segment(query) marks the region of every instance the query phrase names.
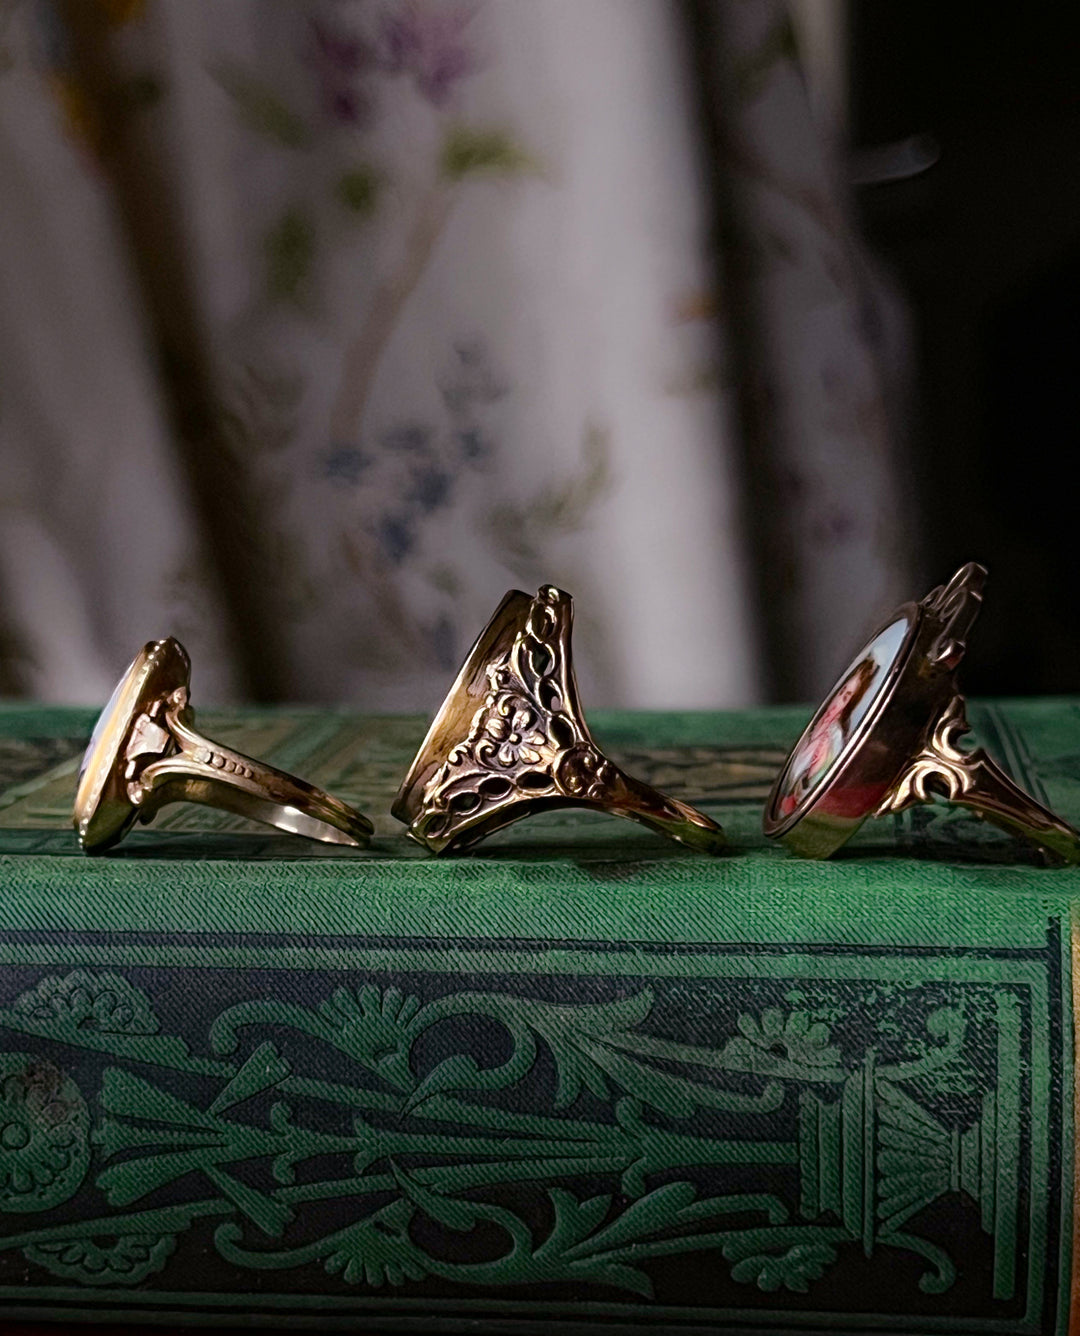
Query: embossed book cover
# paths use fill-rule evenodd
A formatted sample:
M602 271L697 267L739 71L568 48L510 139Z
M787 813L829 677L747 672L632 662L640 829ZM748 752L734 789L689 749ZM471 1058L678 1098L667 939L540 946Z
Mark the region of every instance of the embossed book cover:
M87 712L10 707L0 713L0 1304L7 1318L272 1324L426 1331L1068 1333L1074 1220L1073 917L1080 871L1042 868L1031 851L955 809L923 807L868 826L836 860L814 864L762 845L760 806L806 712L785 709L726 715L596 716L596 735L620 764L723 822L735 851L716 860L692 854L624 821L573 812L537 817L459 859L431 860L384 813L423 731L422 721L319 713L255 713L207 719L223 742L309 776L376 818L377 838L365 853L312 846L207 810L176 806L101 859L79 856L69 821L75 774L93 719ZM1071 821L1080 818L1080 704L1064 701L973 706L977 738L1027 789Z

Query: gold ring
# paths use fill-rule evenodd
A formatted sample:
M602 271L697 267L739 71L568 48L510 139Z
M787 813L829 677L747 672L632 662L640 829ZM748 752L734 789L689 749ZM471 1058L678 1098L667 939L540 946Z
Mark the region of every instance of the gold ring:
M366 844L374 828L368 819L341 801L299 779L210 741L195 731L189 702L190 660L182 645L172 637L146 644L122 678L96 724L80 770L73 818L80 845L87 852L99 852L119 843L137 820L146 823L166 804L187 801L220 808L291 833L330 843L360 847Z
M519 819L559 807L584 807L634 819L656 831L700 851L716 853L726 844L721 828L707 816L622 772L595 744L581 708L571 659L572 598L548 585L533 598L521 591L509 591L474 645L436 717L396 797L391 813L408 826L410 835L436 853L461 850Z
M1080 862L1080 834L1015 784L983 749L962 750L957 741L968 729L964 698L957 688L956 671L966 649L966 637L980 608L986 568L970 562L945 586L933 590L922 602L905 604L893 614L853 660L794 747L771 790L763 822L766 835L778 837L801 856L826 858L848 840L867 817L885 815L942 797L1031 842L1064 863Z

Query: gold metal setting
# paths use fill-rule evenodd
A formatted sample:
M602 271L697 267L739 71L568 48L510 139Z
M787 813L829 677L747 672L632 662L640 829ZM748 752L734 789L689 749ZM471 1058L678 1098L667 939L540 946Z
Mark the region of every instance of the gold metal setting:
M475 644L428 733L391 809L408 826L410 835L436 853L462 850L509 824L540 811L573 805L627 817L700 851L716 853L726 844L721 829L709 817L622 772L597 746L587 726L578 695L571 657L572 598L550 585L531 598L520 590L508 593Z
M965 806L979 816L1040 847L1053 861L1080 863L1080 834L1019 787L981 747L963 751L957 740L969 730L964 698L957 688L956 671L966 650L966 639L981 605L986 568L969 562L947 584L932 591L920 604L904 604L877 632L808 725L777 778L766 807L763 829L806 857L827 857L846 842L867 817L896 813L939 798ZM890 662L882 663L864 710L817 781L802 791L797 757L813 752L815 736L836 725L836 703L856 672L891 629L906 628Z
M956 744L956 739L969 731L963 697L956 695L938 721L929 742L913 761L874 815L900 812L918 803L932 802L936 793L955 803L968 807L978 815L1045 849L1057 860L1068 863L1080 862L1080 835L1015 784L981 747L964 752Z
M935 724L929 741L913 759L892 790L872 815L879 816L901 812L915 805L934 801L935 795L940 794L952 802L961 802L978 789L979 774L991 763L986 753L979 749L966 753L958 746L957 739L969 731L963 696L955 695Z
M137 821L148 823L164 805L176 802L193 802L223 809L294 834L330 843L359 847L366 845L373 829L369 820L346 804L306 782L207 739L196 731L189 701L190 660L182 645L172 637L146 644L123 677L97 723L80 772L73 819L80 845L87 853L100 852L119 843Z

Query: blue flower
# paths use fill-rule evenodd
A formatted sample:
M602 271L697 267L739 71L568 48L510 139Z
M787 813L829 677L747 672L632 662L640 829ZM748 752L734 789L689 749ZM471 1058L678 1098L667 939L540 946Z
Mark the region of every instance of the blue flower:
M321 459L321 472L324 479L348 486L356 486L373 462L372 457L358 447L345 445L333 446Z
M471 427L457 432L457 440L464 458L471 464L477 464L488 458L493 453L494 447L491 441L479 427Z
M425 452L429 450L433 433L431 427L418 423L412 423L390 429L381 435L380 444L385 450L407 452Z
M413 470L412 484L405 497L406 502L425 514L430 513L446 503L450 495L453 479L450 473L436 465Z
M428 636L435 662L440 669L452 670L459 664L456 629L449 616L443 614L429 630Z
M385 555L393 564L398 565L412 552L416 544L416 533L407 516L399 515L384 515L379 522L376 531L377 537Z

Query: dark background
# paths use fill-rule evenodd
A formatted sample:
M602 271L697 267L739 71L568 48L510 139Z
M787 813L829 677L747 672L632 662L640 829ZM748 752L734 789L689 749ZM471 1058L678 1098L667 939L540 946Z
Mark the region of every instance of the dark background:
M1078 497L1076 459L1080 438L1080 48L1076 4L978 6L917 0L863 2L850 5L851 137L854 152L920 135L932 136L940 155L935 165L910 179L857 187L857 206L868 241L903 289L914 321L916 402L908 453L923 531L912 538L931 584L968 559L990 567L988 596L964 670L965 689L976 695L1080 691L1080 592L1077 588Z

